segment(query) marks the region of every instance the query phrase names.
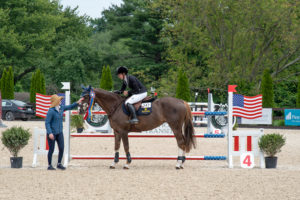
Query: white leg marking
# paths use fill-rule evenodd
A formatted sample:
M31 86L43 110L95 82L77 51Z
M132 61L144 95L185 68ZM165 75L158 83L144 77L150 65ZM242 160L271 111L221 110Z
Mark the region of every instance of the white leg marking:
M118 163L113 161L113 162L110 166L111 169L115 169L115 168ZM115 154L119 152L117 151L115 151Z
M176 169L180 169L183 163L182 164L182 160L177 160ZM178 156L180 157L184 155L184 151L183 150L179 148L178 151Z

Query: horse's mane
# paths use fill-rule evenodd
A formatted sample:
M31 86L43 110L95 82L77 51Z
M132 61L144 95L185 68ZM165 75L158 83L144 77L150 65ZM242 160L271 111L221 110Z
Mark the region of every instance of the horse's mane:
M103 89L99 88L94 88L94 90L100 92L104 92L108 94L110 94L114 97L118 98L118 100L124 101L128 98L127 97L119 95L120 94L115 93L112 91L107 91Z

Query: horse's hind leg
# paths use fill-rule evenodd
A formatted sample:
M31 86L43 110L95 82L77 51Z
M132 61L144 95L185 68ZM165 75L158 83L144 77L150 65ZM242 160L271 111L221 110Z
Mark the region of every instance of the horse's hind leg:
M183 164L185 161L185 143L184 138L182 132L182 123L168 123L174 134L177 141L178 149L178 156L177 160L176 169L183 169Z
M123 135L122 133L122 138L125 154L126 152L126 156L127 160L126 163L123 168L125 169L129 169L129 165L131 162L131 156L129 150L129 144L128 137L128 133L124 133Z
M119 162L119 151L120 147L121 137L120 133L119 133L115 131L114 130L115 140L115 155L113 163L110 165L110 169L115 169L116 164Z

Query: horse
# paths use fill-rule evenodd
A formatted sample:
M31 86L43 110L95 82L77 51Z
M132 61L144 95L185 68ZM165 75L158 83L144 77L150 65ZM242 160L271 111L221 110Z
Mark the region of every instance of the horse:
M127 161L123 168L128 169L131 162L131 156L129 150L128 132L138 132L151 130L161 125L166 122L170 127L177 141L178 151L178 156L176 165L176 169L183 169L183 164L185 161L185 153L189 153L192 148L196 148L196 142L194 134L195 132L192 121L192 116L190 107L185 101L171 97L164 97L156 99L152 102L152 112L150 115L142 116L138 116L139 122L138 124L131 124L128 122L129 116L124 113L122 107L126 99L118 94L101 89L95 89L90 86L88 87L83 87L83 93L80 95L85 99L78 105L79 113L82 115L86 113L91 105L91 96L94 96L94 103L97 103L107 114L111 126L114 131L115 144L114 148L115 152L113 164L109 165L111 169L115 169L115 167L119 161L119 152L121 140L122 140L126 155ZM90 92L93 91L93 94Z

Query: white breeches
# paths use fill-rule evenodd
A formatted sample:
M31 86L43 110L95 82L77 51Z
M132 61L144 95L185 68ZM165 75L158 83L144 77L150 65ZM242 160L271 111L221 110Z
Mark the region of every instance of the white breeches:
M143 92L145 93L137 94L133 95L125 101L125 105L127 105L129 102L129 104L133 104L138 102L142 100L147 97L147 92Z

